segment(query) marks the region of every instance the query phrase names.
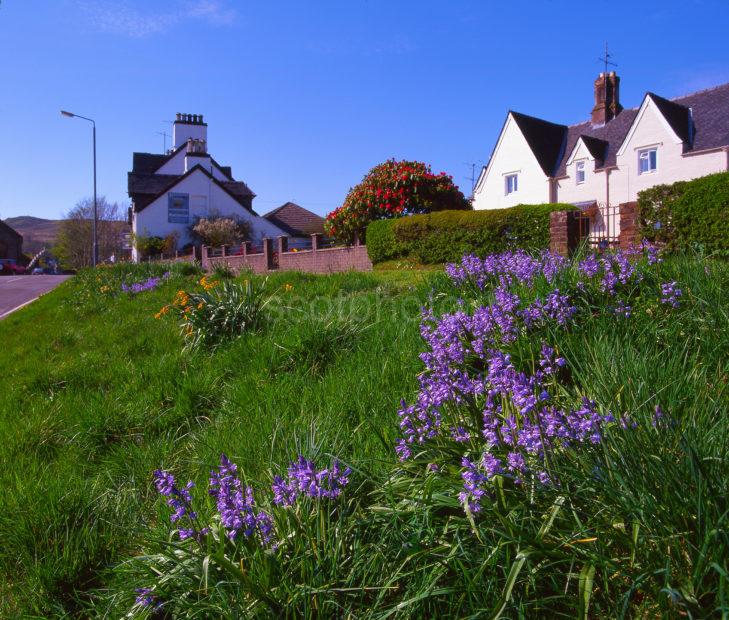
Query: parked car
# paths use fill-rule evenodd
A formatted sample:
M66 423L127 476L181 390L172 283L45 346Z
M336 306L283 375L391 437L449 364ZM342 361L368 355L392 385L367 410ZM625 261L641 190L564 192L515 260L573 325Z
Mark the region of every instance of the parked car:
M17 275L25 273L25 267L19 265L15 259L0 259L0 275Z

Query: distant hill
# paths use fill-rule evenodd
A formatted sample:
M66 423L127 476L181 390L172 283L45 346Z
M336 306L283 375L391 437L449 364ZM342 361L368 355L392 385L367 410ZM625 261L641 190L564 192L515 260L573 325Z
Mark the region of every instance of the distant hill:
M27 254L34 254L44 247L48 247L52 246L56 238L61 220L54 220L39 218L31 216L8 217L4 221L10 226L23 236L23 251Z

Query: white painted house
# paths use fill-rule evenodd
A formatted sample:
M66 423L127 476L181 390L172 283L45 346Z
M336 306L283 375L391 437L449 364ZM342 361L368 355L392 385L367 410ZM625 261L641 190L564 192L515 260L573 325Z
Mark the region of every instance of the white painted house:
M670 100L648 92L638 108L623 109L619 100L619 77L613 72L600 74L594 84L595 103L590 120L568 126L553 123L513 111L509 111L489 162L482 170L474 190L473 205L475 209L497 209L522 204L557 202L614 206L636 200L638 192L654 185L690 179L729 170L729 83Z
M133 153L133 170L128 175L128 192L131 199L130 217L133 233L138 236L166 237L176 232L179 249L190 243L189 226L199 217L203 218L213 214L231 217L248 222L250 226L250 240L257 244L264 237L274 238L287 233L274 223L258 215L251 206L255 195L244 182L234 180L230 167L219 165L207 150L207 125L201 115L178 114L173 126L173 147L167 154ZM137 259L136 249L132 256Z

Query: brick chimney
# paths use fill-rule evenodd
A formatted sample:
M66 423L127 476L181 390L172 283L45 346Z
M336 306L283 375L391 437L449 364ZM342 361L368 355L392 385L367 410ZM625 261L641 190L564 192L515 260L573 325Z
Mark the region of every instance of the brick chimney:
M619 101L619 87L620 79L613 70L606 74L601 72L594 83L594 89L595 103L592 113L591 121L593 125L604 125L618 115L623 109Z

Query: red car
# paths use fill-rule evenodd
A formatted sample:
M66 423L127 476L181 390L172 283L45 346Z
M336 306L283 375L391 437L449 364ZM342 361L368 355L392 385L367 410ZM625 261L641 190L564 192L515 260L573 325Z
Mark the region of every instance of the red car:
M25 267L18 265L15 259L0 259L0 275L17 275L25 273Z

